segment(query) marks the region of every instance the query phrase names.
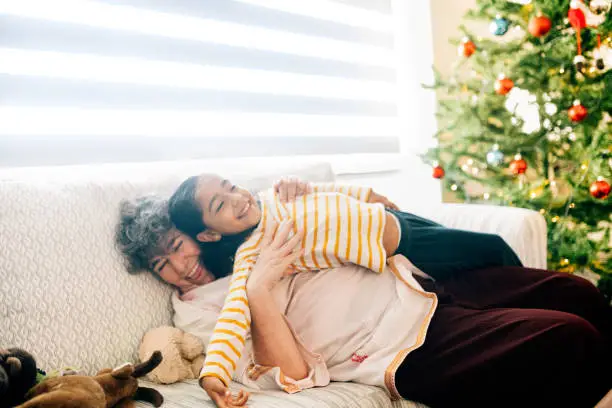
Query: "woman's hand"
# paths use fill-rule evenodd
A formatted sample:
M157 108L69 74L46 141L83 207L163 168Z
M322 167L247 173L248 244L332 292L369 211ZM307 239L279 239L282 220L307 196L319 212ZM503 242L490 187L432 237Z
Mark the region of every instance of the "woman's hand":
M296 200L296 198L312 192L312 186L307 182L302 181L295 177L285 177L275 183L274 187L275 191L280 197L281 202L292 202Z
M237 408L246 406L249 396L248 392L241 390L237 396L232 396L230 391L221 380L215 377L204 377L199 381L200 385L207 393L218 408Z
M399 211L399 207L394 203L392 202L386 197L382 195L378 194L372 190L370 194L370 196L368 200L369 203L381 203L388 209Z
M302 255L301 245L302 239L302 234L299 230L293 237L289 238L289 235L292 229L292 222L288 221L284 221L278 226L277 230L270 228L265 231L261 247L263 248L255 265L252 270L247 282L247 293L253 290L257 290L262 289L271 290L281 278L295 273L294 269L291 265Z

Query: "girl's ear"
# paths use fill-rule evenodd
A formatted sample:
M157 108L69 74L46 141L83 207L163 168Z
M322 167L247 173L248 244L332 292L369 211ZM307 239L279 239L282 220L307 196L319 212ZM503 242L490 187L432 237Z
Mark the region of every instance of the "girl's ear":
M210 242L216 242L220 240L221 238L221 234L217 232L210 229L206 229L205 231L198 233L196 237L198 241L203 243Z

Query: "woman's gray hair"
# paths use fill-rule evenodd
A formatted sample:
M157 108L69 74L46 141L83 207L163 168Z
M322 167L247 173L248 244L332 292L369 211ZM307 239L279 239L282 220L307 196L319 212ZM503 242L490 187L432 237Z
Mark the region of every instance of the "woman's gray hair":
M165 254L163 248L169 233L173 229L168 210L168 200L155 195L148 195L132 200L125 200L120 204L119 219L115 235L116 245L123 255L125 259L128 272L133 274L145 270L150 270L150 262L156 256Z

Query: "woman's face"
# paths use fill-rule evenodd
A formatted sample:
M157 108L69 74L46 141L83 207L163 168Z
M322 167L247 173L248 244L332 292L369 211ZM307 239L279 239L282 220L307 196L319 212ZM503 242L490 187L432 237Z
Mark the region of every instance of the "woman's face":
M151 261L151 269L157 274L166 282L179 288L184 291L209 283L215 279L213 275L201 265L199 260L200 254L200 249L197 243L189 237L176 229L173 229L169 232L164 244L165 245L166 255L154 257Z

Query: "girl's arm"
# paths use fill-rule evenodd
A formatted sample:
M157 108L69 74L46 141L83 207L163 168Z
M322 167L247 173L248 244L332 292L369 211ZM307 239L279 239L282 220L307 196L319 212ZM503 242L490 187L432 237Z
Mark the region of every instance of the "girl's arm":
M281 202L291 202L296 200L296 198L311 192L335 192L347 195L360 201L370 203L382 203L387 209L399 210L398 206L392 202L386 197L375 192L371 188L358 186L345 185L331 182L325 183L310 183L294 177L285 177L277 182L274 186L275 192L280 196Z
M300 351L296 341L284 317L280 312L271 292L276 283L284 276L293 272L290 266L300 256L301 234L296 234L290 240L288 237L293 224L285 221L280 227L274 238L274 231L270 231L264 239L262 252L247 282L247 290L252 320L251 325L253 349L256 363L263 366L274 367L279 367L283 373L295 380L300 380L308 376L309 368Z
M382 203L388 209L399 210L398 206L392 202L386 197L375 192L372 188L331 183L313 183L312 188L314 192L336 192L345 194L362 202L371 203Z

